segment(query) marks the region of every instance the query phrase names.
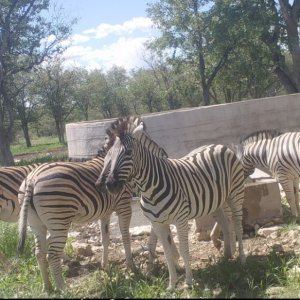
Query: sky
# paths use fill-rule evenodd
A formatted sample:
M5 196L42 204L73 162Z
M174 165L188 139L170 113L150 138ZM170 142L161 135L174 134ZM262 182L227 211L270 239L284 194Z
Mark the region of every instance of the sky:
M143 59L144 48L143 43L156 35L157 37L157 32L152 27L152 23L146 14L147 3L151 3L156 2L153 0L55 0L51 0L51 8L55 4L68 19L78 18L77 24L73 25L73 33L71 39L71 43L64 56L67 60L67 64L73 66L81 66L90 69L98 68L106 71L115 65L123 67L128 70L140 67L145 66Z

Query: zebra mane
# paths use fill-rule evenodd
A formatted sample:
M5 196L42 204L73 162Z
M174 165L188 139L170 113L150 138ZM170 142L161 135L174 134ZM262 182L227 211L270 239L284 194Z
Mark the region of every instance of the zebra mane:
M116 136L119 136L126 133L132 133L133 131L142 121L140 117L132 116L127 116L125 117L121 117L111 123L109 127L106 130L106 134L104 140L105 140L98 151L96 157L104 158L105 157L107 153L113 145L115 141ZM146 127L144 123L143 125L144 131Z
M260 130L262 131L257 131L252 133L245 137L242 137L240 141L240 144L245 145L256 142L262 140L268 139L272 139L282 134L283 133L276 130Z
M153 141L149 135L146 130L146 125L143 120L139 117L133 116L128 116L123 118L119 118L111 124L107 131L106 131L108 135L110 134L113 136L110 136L112 145L114 142L117 135L120 139L126 134L132 134L135 128L141 124L142 122L143 126L143 132L140 139L139 140L144 146L151 150L151 152L155 155L159 157L168 157L168 156L165 150L154 141Z

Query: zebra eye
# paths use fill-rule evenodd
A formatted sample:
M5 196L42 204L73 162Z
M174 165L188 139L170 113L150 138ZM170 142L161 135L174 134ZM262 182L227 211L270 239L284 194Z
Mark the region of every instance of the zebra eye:
M127 156L131 156L132 154L132 149L127 149L125 152L126 157Z

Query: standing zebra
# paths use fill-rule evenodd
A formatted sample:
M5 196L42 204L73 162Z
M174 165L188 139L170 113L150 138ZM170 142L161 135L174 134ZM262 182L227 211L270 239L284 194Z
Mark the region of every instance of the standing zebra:
M239 253L241 262L245 261L242 239L242 205L244 197L244 172L241 164L232 150L222 145L212 145L201 147L180 159L160 158L148 150L148 145L154 142L144 133L142 123L131 133L125 133L121 126L118 134L110 151L110 156L106 161L102 172L107 173L106 167L110 168L106 181L107 189L115 194L123 187L125 182L132 178L142 192L141 205L144 214L151 222L155 232L162 242L169 271L169 289L175 287L177 276L170 245L170 238L168 230L170 224L174 224L177 229L179 240L179 249L185 265L187 286L192 284L192 274L189 262L188 231L188 220L214 213L218 214L225 200L231 209L237 237L239 244ZM101 183L102 179L100 174L97 184Z
M56 288L59 290L65 289L65 282L62 275L61 260L67 239L69 229L72 223L84 223L101 219L101 228L103 251L102 263L104 268L107 268L109 236L109 223L111 214L115 211L119 219L119 224L126 255L126 262L129 267L133 267L130 244L129 225L131 217L131 205L132 193L130 185L126 184L117 195L113 195L97 191L94 184L99 174L99 170L103 170L103 157L98 157L86 162L64 162L48 163L37 168L28 175L21 186L21 190L26 190L21 209L19 224L19 231L20 237L19 241L18 252L21 252L24 246L26 236L27 220L35 236L35 253L43 279L43 287L46 292L52 289L48 273L48 262L53 276ZM48 231L49 235L48 240L46 237Z
M19 215L20 210L20 206L18 200L18 193L22 182L29 173L41 164L33 164L25 166L1 167L0 170L0 220L11 222L17 222Z
M292 214L300 221L299 198L299 187L300 165L300 132L293 132L281 133L275 130L266 130L262 131L254 132L241 140L242 161L247 176L251 175L256 167L266 171L272 175L281 185L286 195L287 200L290 206Z

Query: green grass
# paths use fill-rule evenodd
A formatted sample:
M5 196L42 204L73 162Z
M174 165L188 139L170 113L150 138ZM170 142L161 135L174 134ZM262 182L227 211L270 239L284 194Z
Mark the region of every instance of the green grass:
M18 155L25 154L34 153L42 151L48 151L64 147L67 149L66 145L62 144L58 142L58 138L54 137L44 137L34 140L32 140L32 147L26 147L25 141L15 145L11 145L11 150L13 155Z
M14 164L18 165L16 166L26 165L34 163L43 163L57 161L67 161L68 159L67 146L58 142L58 138L54 137L44 137L32 140L32 147L26 147L25 141L18 143L20 144L11 145L11 149L13 156L20 155L33 154L31 158L25 158L27 159L22 158ZM57 149L62 149L66 150L62 153L54 154L50 152Z

